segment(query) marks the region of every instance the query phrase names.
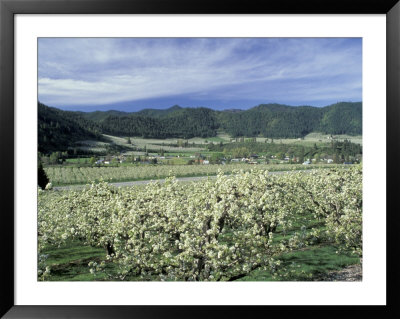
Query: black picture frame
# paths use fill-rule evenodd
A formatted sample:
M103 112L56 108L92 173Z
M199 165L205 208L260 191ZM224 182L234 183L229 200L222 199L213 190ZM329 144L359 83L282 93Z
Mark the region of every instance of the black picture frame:
M395 162L399 159L400 115L400 63L400 3L396 0L276 0L262 2L250 0L237 2L228 1L142 0L46 0L0 0L0 58L1 62L0 81L0 143L1 219L1 280L0 315L9 318L148 318L180 317L191 318L214 316L222 318L234 315L246 318L258 312L262 315L297 316L331 315L345 318L366 315L382 318L389 318L400 316L396 293L400 278L396 272L395 258L398 241L395 228L399 225L398 220L399 205L396 199L397 191L396 183L399 179L399 173ZM386 111L387 139L386 168L387 188L386 206L387 230L387 306L233 306L105 306L27 306L15 305L14 270L14 169L14 37L14 14L45 14L119 14L123 13L150 14L385 14L387 22L387 100Z

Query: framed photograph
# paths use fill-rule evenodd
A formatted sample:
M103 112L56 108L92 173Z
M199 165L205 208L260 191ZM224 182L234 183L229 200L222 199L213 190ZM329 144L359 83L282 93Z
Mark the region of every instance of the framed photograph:
M1 105L0 110L3 223L2 293L1 314L6 318L35 317L89 317L110 318L208 315L247 314L260 310L272 314L305 315L310 311L332 311L341 316L372 313L389 318L399 312L393 296L396 283L393 260L396 240L394 236L398 206L394 199L399 111L399 27L400 5L395 1L348 1L344 6L334 2L295 1L225 5L205 2L163 1L1 1Z

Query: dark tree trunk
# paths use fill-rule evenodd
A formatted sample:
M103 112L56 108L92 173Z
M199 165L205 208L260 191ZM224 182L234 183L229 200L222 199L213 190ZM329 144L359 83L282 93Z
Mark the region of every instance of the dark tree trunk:
M108 241L106 248L108 256L109 255L115 254L114 248L112 244L109 242Z

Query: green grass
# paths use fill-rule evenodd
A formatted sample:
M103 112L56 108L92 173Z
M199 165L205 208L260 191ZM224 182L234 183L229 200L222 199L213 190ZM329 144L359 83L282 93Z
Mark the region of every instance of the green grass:
M101 248L87 246L81 245L80 241L72 241L61 247L53 247L49 246L44 252L45 254L49 254L49 258L47 260L47 264L58 265L76 261L79 260L96 257L104 257L105 251Z
M93 261L99 261L103 260L106 254L105 250L101 248L86 246L78 241L70 241L61 247L56 247L48 246L42 253L49 256L45 263L51 267L51 274L50 281L92 281L97 279L89 272L88 262Z
M76 164L85 163L85 162L89 163L90 158L86 157L88 158L69 158L65 160L67 162L65 163L71 164L69 163Z
M332 140L327 138L330 137L330 134L314 133L310 133L303 138L305 139L293 138L282 139L276 138L273 139L275 144L279 143L286 144L291 144L307 146L314 146L315 143L319 147L329 145ZM345 139L349 140L350 142L362 145L362 136L360 135L355 136L345 135L334 135L335 140L343 141ZM257 137L257 142L264 142L267 138L261 137ZM268 142L271 142L271 138L268 137Z
M269 270L264 270L258 269L254 271L247 276L238 281L307 281L314 280L331 271L343 269L346 266L360 263L359 262L359 258L348 254L341 253L337 254L337 247L327 244L322 244L314 246L310 246L306 248L281 255L276 258L281 259L281 264L275 273Z
M90 152L91 151L95 153L106 151L106 144L111 145L113 144L124 148L127 154L135 153L137 148L143 149L146 146L148 150L158 151L161 147L165 151L177 153L186 153L203 152L205 144L210 142L217 143L221 142L225 143L229 143L231 139L229 135L221 131L214 137L203 138L197 137L188 139L189 144L193 143L198 144L194 147L190 146L185 148L170 146L166 144L176 144L178 140L183 140L178 138L158 139L148 139L137 137L130 137L132 144L127 144L127 138L108 135L103 135L109 142L90 141L90 140L78 142L77 148ZM302 139L295 138L289 139L279 139L274 138L274 143L290 144L308 146L314 146L315 143L319 147L325 146L330 144L331 140L329 139L330 135L319 133L310 133ZM353 143L362 144L362 136L339 135L335 135L335 140L349 140ZM256 137L257 142L264 142L267 138L270 143L272 138Z
M281 260L281 264L276 271L257 269L238 281L305 281L314 280L331 271L339 270L347 266L359 263L359 258L353 255L344 253L336 253L337 247L328 243L323 243L316 245L307 247L278 256L275 258ZM69 242L66 246L58 248L50 247L43 252L50 255L46 265L51 265L51 276L47 279L50 281L95 281L108 279L106 273L100 273L95 276L90 274L88 264L91 260L99 263L105 259L106 252L100 248L95 248L86 246L77 241ZM111 263L106 263L106 271L113 274L113 269L118 266ZM130 280L135 280L135 278L130 278Z

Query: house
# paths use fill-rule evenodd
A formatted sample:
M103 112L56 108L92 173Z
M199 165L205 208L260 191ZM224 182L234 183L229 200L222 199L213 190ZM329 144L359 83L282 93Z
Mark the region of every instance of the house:
M209 164L209 161L207 160L203 160L203 164Z
M309 165L312 163L308 160L302 163L304 165Z
M333 163L333 159L328 159L327 162L328 164Z

